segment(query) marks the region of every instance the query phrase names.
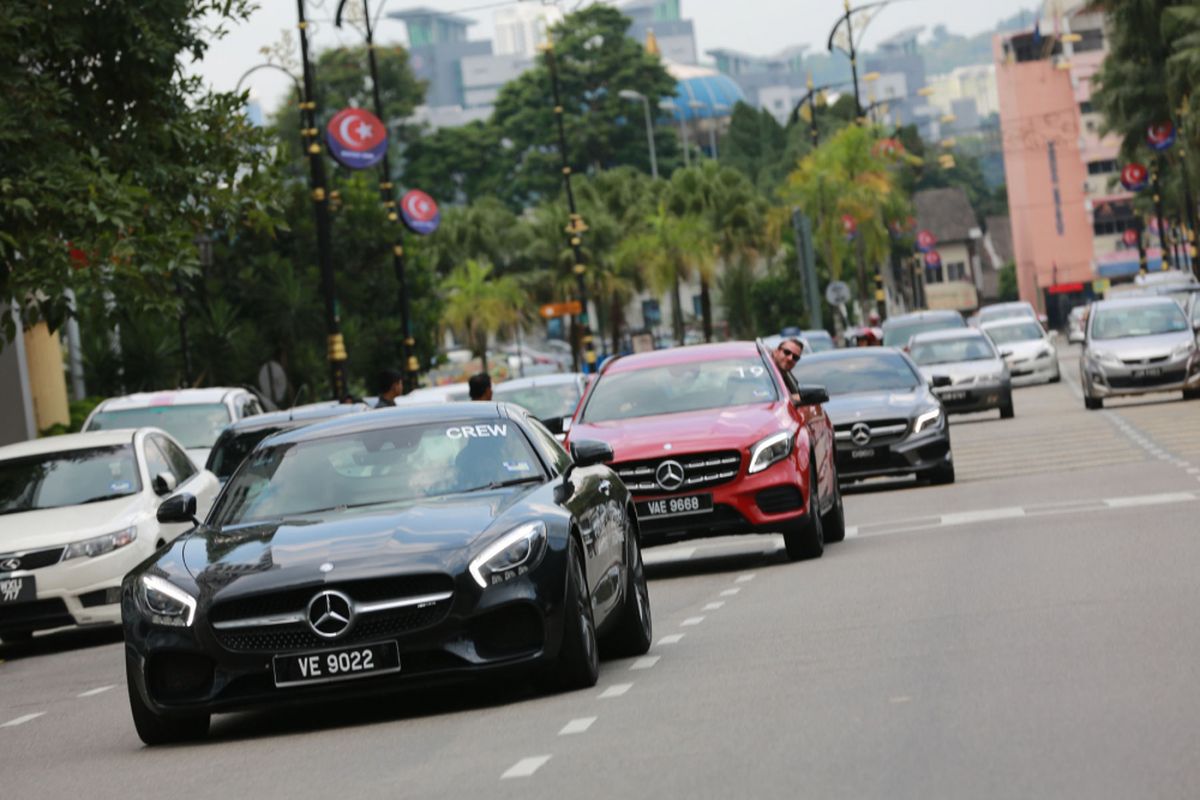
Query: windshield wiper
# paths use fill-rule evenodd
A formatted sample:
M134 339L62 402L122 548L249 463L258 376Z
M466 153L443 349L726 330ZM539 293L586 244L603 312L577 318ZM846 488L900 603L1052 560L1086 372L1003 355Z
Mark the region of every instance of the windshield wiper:
M498 489L530 483L540 483L544 481L544 478L540 476L526 476L524 477L494 482L484 485L462 490L463 493Z
M90 498L79 503L81 505L104 501L130 496L130 493L114 493L112 494L102 495Z

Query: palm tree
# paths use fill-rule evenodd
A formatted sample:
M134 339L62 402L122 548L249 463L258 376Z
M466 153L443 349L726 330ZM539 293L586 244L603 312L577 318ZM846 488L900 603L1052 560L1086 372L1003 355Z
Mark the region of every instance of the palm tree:
M658 210L646 220L642 229L623 240L616 251L618 262L641 273L650 289L659 295L668 291L672 292L674 334L678 344L684 343L684 322L680 291L680 283L697 274L704 280L712 280L714 264L714 244L711 231L703 218L693 215L677 216L668 211L664 202L660 202Z
M481 358L483 372L488 372L487 347L489 335L515 328L526 318L527 298L519 283L511 276L493 276L493 268L490 264L470 259L452 271L443 281L442 288L445 298L443 321L471 347L473 353Z

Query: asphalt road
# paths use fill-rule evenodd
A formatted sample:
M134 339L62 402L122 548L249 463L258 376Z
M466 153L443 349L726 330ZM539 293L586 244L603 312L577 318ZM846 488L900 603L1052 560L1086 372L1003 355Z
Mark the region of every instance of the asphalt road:
M542 697L521 685L493 685L314 707L217 717L206 744L143 749L128 714L119 634L97 631L50 634L22 647L0 647L0 779L4 797L248 797L963 798L1179 798L1200 796L1196 730L1200 724L1200 580L1200 402L1181 403L1176 395L1112 403L1102 412L1086 412L1073 382L1077 367L1071 351L1063 350L1064 383L1018 390L1014 421L991 414L953 420L958 484L923 488L901 482L858 489L845 498L851 535L816 562L788 564L776 537L726 538L649 550L657 644L646 658L605 662L595 690Z

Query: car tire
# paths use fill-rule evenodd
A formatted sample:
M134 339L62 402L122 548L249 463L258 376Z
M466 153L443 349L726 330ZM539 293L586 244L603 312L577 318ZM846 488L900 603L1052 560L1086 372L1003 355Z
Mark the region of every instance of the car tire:
M182 717L165 717L157 714L145 704L130 673L127 668L127 685L130 705L135 727L139 737L148 746L194 741L204 738L208 733L210 722L210 714L199 714Z
M563 609L563 627L562 640L559 653L546 676L545 686L552 691L563 691L593 687L599 678L599 664L598 645L589 589L587 583L582 559L573 536L568 551L567 578L567 589Z
M9 644L25 643L30 641L33 636L33 631L9 631L0 636L0 643Z
M1054 384L1061 382L1061 370L1056 370L1054 374L1049 381L1049 383Z
M836 479L834 483L835 501L830 510L823 516L822 521L824 540L826 544L843 542L846 532L844 506L839 484Z
M954 463L946 463L938 466L929 472L929 480L932 485L947 485L955 483L956 477Z
M817 498L810 495L809 512L804 517L788 526L783 532L785 547L789 560L794 561L819 558L823 554L825 541L822 521ZM810 492L817 482L817 470L814 462L810 467Z
M631 517L627 523L626 533L628 544L627 565L628 563L625 597L616 626L606 638L604 645L605 655L611 654L620 657L640 656L649 651L653 640L653 628L647 581L639 541L634 523Z
M1183 400L1196 400L1200 399L1200 389L1184 389L1183 392Z
M1085 395L1083 399L1086 410L1100 410L1103 406L1103 400L1100 398L1093 398Z
M1015 417L1015 412L1011 393L1007 398L1005 403L1000 406L1000 419L1011 419Z

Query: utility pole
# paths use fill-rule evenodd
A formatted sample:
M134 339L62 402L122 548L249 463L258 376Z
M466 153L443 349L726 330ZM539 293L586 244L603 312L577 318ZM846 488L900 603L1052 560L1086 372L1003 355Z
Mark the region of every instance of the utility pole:
M1162 269L1167 269L1172 260L1166 227L1166 219L1164 211L1159 175L1161 171L1162 161L1161 156L1156 156L1151 172L1152 189L1159 235L1160 247L1162 254Z
M398 301L402 333L402 343L400 351L405 376L403 382L404 394L410 393L416 387L419 375L419 364L415 352L415 341L412 330L410 294L408 288L406 273L406 256L403 225L397 225L395 241L393 247L393 266L398 286L399 296ZM367 52L375 115L387 126L390 122L384 114L370 8L367 0L363 0L363 11ZM389 157L390 136L388 146L384 151L380 165L381 177L379 185L380 197L389 221L393 223L399 222ZM341 28L342 15L347 0L340 1L335 18L335 26Z
M318 116L315 98L313 72L310 62L304 0L297 0L303 72L304 93L300 103L302 124L302 137L310 164L311 195L315 214L318 256L324 305L327 339L327 357L329 364L333 399L340 400L346 393L346 369L347 355L342 334L335 293L334 268L332 258L331 231L325 170L317 122Z

